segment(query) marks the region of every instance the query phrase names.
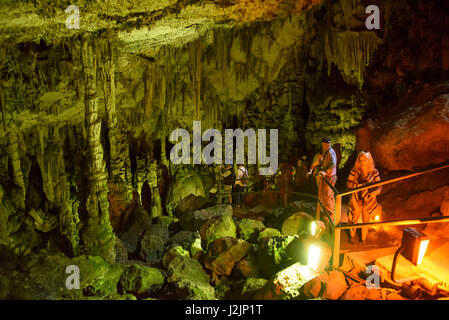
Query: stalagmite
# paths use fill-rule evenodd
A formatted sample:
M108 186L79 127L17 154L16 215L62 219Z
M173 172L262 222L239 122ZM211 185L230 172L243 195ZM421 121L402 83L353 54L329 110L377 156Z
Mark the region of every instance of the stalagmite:
M87 142L89 154L89 191L86 203L86 209L88 213L88 220L83 233L84 250L91 255L100 255L107 261L112 263L115 259L115 237L109 219L109 205L107 197L108 190L107 181L107 174L103 157L103 148L100 141L101 122L98 116L98 101L96 87L96 58L93 54L92 41L89 36L82 40L82 56L85 91L85 111L87 138Z

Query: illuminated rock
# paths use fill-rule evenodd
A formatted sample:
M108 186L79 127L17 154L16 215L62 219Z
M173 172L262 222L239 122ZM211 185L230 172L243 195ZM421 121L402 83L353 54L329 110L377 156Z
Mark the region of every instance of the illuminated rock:
M222 217L215 218L205 222L201 226L199 232L200 232L201 238L206 244L206 249L214 240L224 237L231 237L236 238L236 227L233 220L231 216L220 216Z
M262 221L251 219L242 219L238 224L238 225L237 229L239 238L240 238L247 241L254 242L257 240L257 237L260 231L266 227L264 225Z
M247 254L251 247L251 244L243 240L230 237L222 237L217 239L211 243L207 252L205 259L205 267L210 270L214 273L218 275L223 275L228 276L230 275L235 264L238 262Z
M120 285L123 291L132 293L141 294L149 293L153 291L157 291L161 288L164 283L164 276L159 269L138 265L130 265L123 273L120 281Z

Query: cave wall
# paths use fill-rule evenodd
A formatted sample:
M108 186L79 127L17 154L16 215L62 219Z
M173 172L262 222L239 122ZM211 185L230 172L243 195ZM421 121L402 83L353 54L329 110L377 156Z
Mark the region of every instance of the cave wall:
M184 174L168 160L168 136L174 128L192 129L192 120L203 120L203 128L280 128L280 162L293 162L303 155L313 156L322 135L330 136L341 152L340 168L348 167L356 145L355 128L394 94L399 94L422 76L434 72L441 74L448 70L447 33L419 27L439 8L421 1L376 1L384 14L381 31L366 31L364 27L366 2L357 0L336 1L304 2L301 15L289 16L275 15L268 21L254 21L236 26L220 22L199 31L193 41L165 44L145 43L146 30L127 23L127 31L98 29L89 33L85 30L74 35L61 32L60 37L7 38L1 43L0 58L2 125L0 136L0 175L1 195L0 218L4 223L0 240L21 255L45 247L55 246L74 256L101 247L110 252L113 239L107 213L116 210L108 201L107 194L120 194L130 202L142 200L142 190L151 191L150 216L168 215L175 188L186 177L192 177L192 190L207 195L209 182L196 182L195 174L211 173L210 169L200 166L188 168ZM405 49L412 43L418 48L424 38L429 45L417 52ZM441 17L432 21L442 31L446 25ZM94 234L105 234L99 243L91 243ZM418 55L433 57L413 62ZM167 177L174 182L162 187ZM414 26L405 31L407 24Z

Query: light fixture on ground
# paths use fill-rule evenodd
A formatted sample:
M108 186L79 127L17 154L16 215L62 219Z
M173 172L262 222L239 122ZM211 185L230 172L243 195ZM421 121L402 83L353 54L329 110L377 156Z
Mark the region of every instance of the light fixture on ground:
M413 228L407 228L403 230L403 234L401 246L397 250L394 255L391 274L391 279L396 283L395 276L395 272L397 261L399 254L400 254L417 266L420 265L424 257L427 248L429 243L429 238L425 235Z

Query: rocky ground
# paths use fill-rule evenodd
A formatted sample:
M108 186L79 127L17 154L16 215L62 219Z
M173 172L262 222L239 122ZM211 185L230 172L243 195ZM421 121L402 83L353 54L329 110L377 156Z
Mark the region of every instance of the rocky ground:
M279 300L302 299L406 299L399 290L386 287L368 290L364 284L365 271L356 266L346 266L341 270L326 270L323 264L315 274L308 269L306 259L301 255L309 238L311 217L314 211L313 203L297 201L290 204L288 208L274 208L259 206L252 208L233 208L229 205L220 205L201 208L204 204L200 197L194 197L189 210L178 210L173 218L161 217L152 221L144 210L135 210L130 214L126 227L116 235L116 263L108 264L100 256L82 256L70 258L59 252L45 249L20 259L5 247L1 247L0 297L10 299L229 299L270 299ZM80 290L66 288L66 268L71 264L80 268ZM325 231L321 238L324 256L330 259L329 236Z

